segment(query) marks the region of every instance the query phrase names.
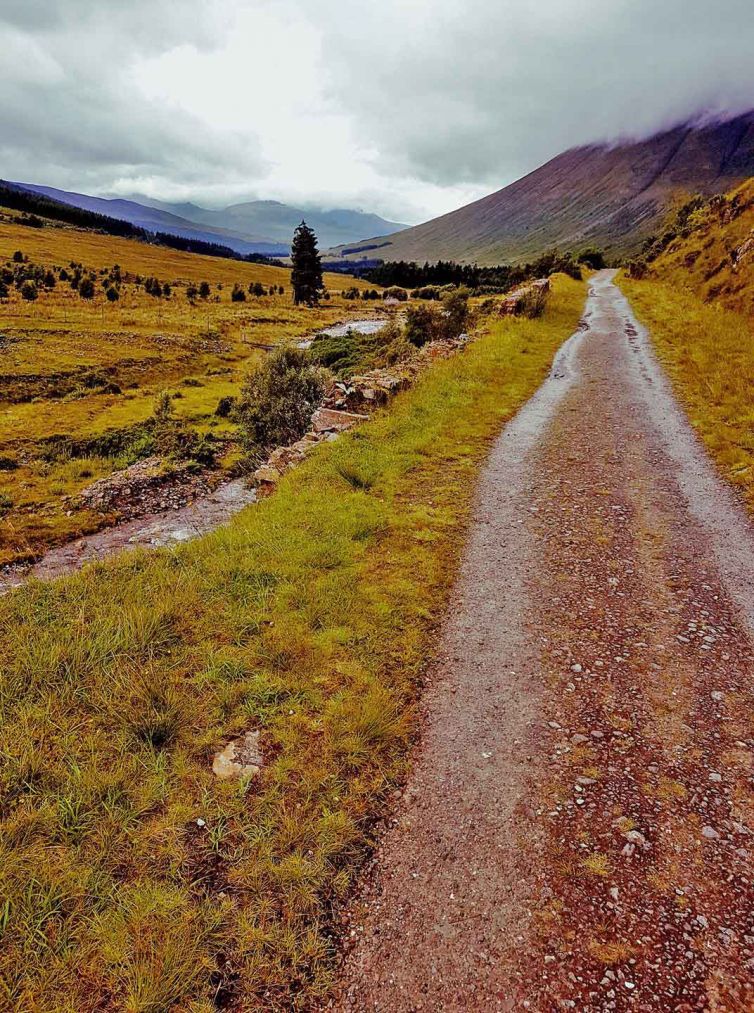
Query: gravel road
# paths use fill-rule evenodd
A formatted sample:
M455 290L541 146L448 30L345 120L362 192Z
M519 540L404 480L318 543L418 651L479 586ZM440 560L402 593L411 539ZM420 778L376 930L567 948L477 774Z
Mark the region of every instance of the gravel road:
M409 777L360 893L344 919L341 982L332 1008L345 1011L520 1010L750 1011L754 1009L754 710L752 703L754 604L754 527L701 451L676 405L641 327L607 271L594 278L581 330L562 348L548 381L501 434L483 474L462 569L424 699L423 732Z

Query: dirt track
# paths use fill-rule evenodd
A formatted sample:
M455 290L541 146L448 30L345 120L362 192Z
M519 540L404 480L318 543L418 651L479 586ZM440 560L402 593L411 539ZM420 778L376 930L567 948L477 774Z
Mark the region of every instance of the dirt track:
M446 630L424 699L425 727L410 779L350 919L337 1009L397 1013L410 1010L754 1011L754 709L752 705L754 602L754 529L695 444L640 329L607 272L594 280L583 330L564 347L547 384L501 435L482 478L474 524Z

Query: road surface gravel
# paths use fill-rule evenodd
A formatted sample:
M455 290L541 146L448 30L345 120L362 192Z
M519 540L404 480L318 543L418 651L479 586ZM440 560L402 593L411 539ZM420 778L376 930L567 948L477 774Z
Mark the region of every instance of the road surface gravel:
M754 527L704 455L676 404L643 330L607 271L594 276L581 329L562 348L547 382L502 433L483 472L463 564L423 701L423 728L411 771L358 896L344 916L342 969L332 1008L345 1011L649 1011L754 1011L754 707Z

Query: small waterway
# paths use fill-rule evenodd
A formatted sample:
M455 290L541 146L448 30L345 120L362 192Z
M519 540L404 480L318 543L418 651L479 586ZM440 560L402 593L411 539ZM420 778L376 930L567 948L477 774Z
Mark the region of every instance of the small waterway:
M299 342L298 347L304 349L311 347L314 338L321 336L332 337L343 337L351 330L357 333L367 335L376 333L384 328L388 321L385 317L373 318L349 321L335 325L317 332L312 338L305 339Z
M242 509L256 501L256 493L241 478L222 484L210 493L199 497L187 506L123 522L52 549L34 564L0 570L0 595L20 586L30 579L49 580L75 572L88 563L104 560L120 551L132 548L163 548L183 543L219 527ZM350 329L361 334L374 334L385 326L387 319L382 316L349 321L329 327L316 333L334 337L346 335ZM300 341L297 347L306 348L311 346L313 338Z
M206 533L220 526L245 507L256 501L256 493L241 478L223 484L184 507L127 521L52 549L36 563L30 566L12 568L0 573L0 595L24 584L30 578L50 580L76 571L86 564L106 558L122 550L132 548L159 548L177 545Z

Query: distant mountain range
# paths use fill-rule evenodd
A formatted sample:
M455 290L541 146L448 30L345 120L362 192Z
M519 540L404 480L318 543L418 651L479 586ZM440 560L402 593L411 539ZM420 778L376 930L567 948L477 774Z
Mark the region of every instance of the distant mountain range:
M754 112L707 126L685 124L640 142L593 145L571 149L504 189L451 213L393 235L371 233L376 237L329 252L335 257L420 261L452 260L483 265L526 261L553 247L565 251L597 246L616 256L634 252L661 224L670 207L691 195L722 193L754 175Z
M47 196L58 201L124 221L145 229L225 245L241 254L262 253L271 256L288 256L293 230L304 218L315 231L322 249L356 241L366 234L377 231L395 233L407 226L385 220L377 215L345 209L326 211L295 208L276 201L255 201L236 204L221 210L210 210L191 203L167 203L136 195L133 199L101 198L41 185L15 182L10 185Z

